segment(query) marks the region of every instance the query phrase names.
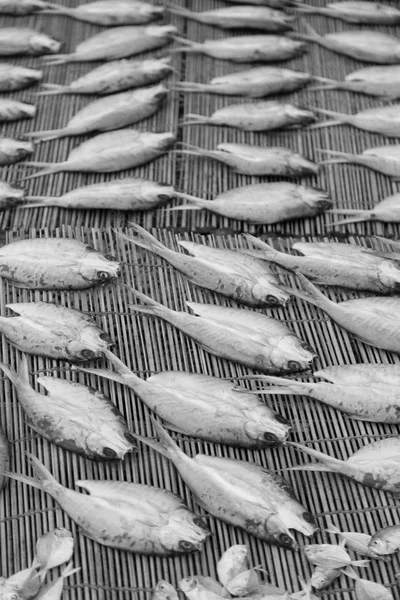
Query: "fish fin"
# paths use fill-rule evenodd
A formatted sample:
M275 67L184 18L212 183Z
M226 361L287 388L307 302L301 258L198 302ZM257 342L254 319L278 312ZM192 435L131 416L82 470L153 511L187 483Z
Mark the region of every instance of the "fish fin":
M186 432L182 429L164 420L163 419L164 427L175 433L176 433L184 435L187 435L187 432Z
M294 288L291 289L291 294L299 297L309 302L322 309L322 310L326 310L326 307L330 305L335 304L330 300L312 283L302 274L297 270L294 271L304 289L305 287L305 292L300 291Z
M81 567L79 567L73 568L73 566L72 561L68 563L61 573L61 577L64 579L76 573L81 570Z
M129 308L137 312L161 316L161 314L164 310L168 311L169 309L161 304L155 300L133 288L125 284L119 282L115 284L125 289L132 294L135 298L141 300L145 306L139 305L129 305Z
M205 84L193 82L189 82L180 82L176 83L174 88L171 88L175 91L180 91L186 93L199 93L209 91L212 86Z
M114 229L111 230L119 237L129 242L156 254L164 258L171 253L176 255L176 252L172 251L165 246L145 229L138 224L130 222L129 226L133 231L132 236L125 234Z
M370 221L372 220L368 214L366 214L370 211L362 211L365 212L364 216L359 215L361 216L350 218L340 219L329 224L329 227L333 227L345 225L354 223L358 223Z
M360 578L351 566L346 566L346 567L339 569L342 573L346 575L352 579L357 580Z
M337 126L343 124L344 122L345 121L334 120L330 120L332 121L328 121L320 122L316 123L307 127L308 130L313 130L320 129L333 126Z
M199 115L191 113L186 115L185 119L190 119L188 120L183 120L181 123L182 126L193 125L199 125L208 124L212 123L211 118L204 115Z
M175 451L177 447L176 445L164 429L160 426L163 432L164 438L170 440L171 442L169 446L163 441L159 442L151 438L146 437L133 432L130 432L133 437L144 444L148 446L165 457L170 458L169 448L173 447ZM156 423L155 419L150 417L152 424ZM158 429L155 427L157 433L158 435Z
M17 385L18 379L18 372L14 370L10 367L0 362L0 368L12 383L15 387Z
M126 383L123 377L118 374L106 369L86 368L75 366L73 369L82 372L92 374L114 381L123 385Z
M63 170L63 168L67 163L45 163L32 161L30 162L25 162L24 165L38 167L44 166L49 168L45 168L37 173L27 176L20 178L19 181L27 181L25 180L41 177L50 174L56 173Z
M326 522L328 526L328 528L325 528L324 531L336 535L342 535L342 533L338 527L334 525L332 521L327 517L326 518Z
M264 241L250 234L246 233L242 234L244 235L245 239L253 244L253 245L262 250L267 254L265 255L275 256L279 252L274 249L274 248Z
M164 2L163 6L165 7L167 11L173 14L184 17L189 18L195 14L197 14L189 10L182 7L175 6L171 4L167 3Z
M68 86L61 85L57 84L45 83L41 83L42 87L46 89L39 91L34 94L38 96L47 95L54 95L59 94L68 93Z
M75 54L56 54L54 55L46 55L41 57L42 59L46 64L46 66L53 66L63 64L70 62L72 62L75 60L72 58Z
M353 470L350 465L347 464L347 461L339 460L326 454L295 442L286 442L286 445L292 446L307 454L313 458L322 462L322 465L318 464L316 465L312 464L302 465L308 470L317 470L321 471L323 470L342 473L350 477Z
M356 561L351 561L351 563L349 563L353 566L356 566L360 568L364 568L368 567L371 561L369 560L354 560Z
M34 472L34 478L26 475L8 472L7 471L7 476L11 478L41 490L46 491L47 484L58 484L57 480L53 476L43 464L34 455L27 453L27 456L32 467Z
M48 141L64 137L68 135L68 128L59 128L61 129L48 130L44 130L36 132L28 132L25 134L27 137L36 138L40 141Z

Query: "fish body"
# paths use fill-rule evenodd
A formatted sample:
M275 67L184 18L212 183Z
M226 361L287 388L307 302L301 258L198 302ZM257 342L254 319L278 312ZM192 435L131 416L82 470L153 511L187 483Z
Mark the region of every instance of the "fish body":
M145 444L149 445L169 458L173 463L183 480L202 506L212 515L232 525L239 526L250 534L266 542L287 548L296 549L297 545L289 529L295 529L308 536L313 535L318 530L313 516L296 500L293 489L284 479L256 464L251 462L198 454L193 458L188 457L174 442L157 421L151 420L161 443L156 443L146 438L140 438Z
M311 584L315 589L320 590L327 588L333 581L339 577L342 573L340 569L324 568L326 567L317 566L314 570L311 577Z
M248 550L245 545L232 545L221 556L217 564L217 569L218 579L225 588L228 583L238 575L243 572L248 570L249 567Z
M97 326L92 317L75 309L71 309L61 305L41 301L37 302L8 304L7 307L19 315L10 317L0 316L0 332L17 348L23 352L76 362L98 359L104 355L112 343L110 336Z
M168 582L164 580L159 580L156 585L151 596L151 600L179 600L178 594L173 586Z
M313 127L318 128L335 125L345 124L349 124L359 129L380 134L389 137L400 137L400 104L387 106L370 108L355 114L346 114L324 109L316 108L316 112L333 117L336 120L319 123Z
M248 569L243 571L235 576L227 583L226 588L230 594L236 597L245 597L257 591L261 583L258 573L255 569Z
M355 584L355 589L357 600L394 600L393 596L390 590L385 587L381 584L364 579L361 579L352 569L349 573L347 569L346 574L357 582Z
M62 527L60 528L56 528L41 536L36 543L35 562L41 569L48 570L69 562L72 557L74 546L74 540L70 531Z
M264 101L256 103L247 103L230 105L222 108L214 112L210 117L199 115L187 114L188 121L184 121L184 125L197 124L208 124L222 126L231 126L246 131L268 131L278 129L292 129L306 125L315 121L315 115L311 111L303 109L291 104L286 104L275 101Z
M95 100L76 113L64 128L53 130L40 131L26 134L30 137L42 140L52 140L67 136L78 135L94 132L103 132L130 126L151 116L160 108L162 100L166 97L168 90L161 84L152 87L130 90ZM0 104L0 119L2 113Z
M105 61L116 60L163 47L170 42L172 34L177 34L177 29L171 25L158 26L154 25L146 26L127 26L111 28L91 37L77 45L74 53L68 54L59 54L46 60L48 65L68 63L69 62L80 62Z
M393 6L380 3L358 0L353 0L349 1L344 1L329 3L323 7L302 6L296 9L299 12L303 12L307 14L319 14L339 19L349 23L371 24L380 25L396 25L400 23L400 11Z
M346 163L352 163L368 167L385 175L400 179L400 145L390 145L385 146L370 148L357 155L338 151L322 151L335 157L334 159L322 162L321 164Z
M292 219L312 217L318 215L332 206L332 202L325 190L284 182L272 182L244 186L227 191L219 195L212 201L185 195L179 197L184 197L194 204L199 208L204 208L222 216L247 222L253 224L272 224ZM178 208L184 209L186 205Z
M377 204L371 209L338 209L330 210L331 214L345 215L349 215L351 216L335 222L331 225L338 226L356 222L373 221L379 221L389 223L393 223L400 222L400 194L397 193L387 197Z
M77 20L104 26L141 25L146 24L162 16L165 13L163 7L158 7L146 2L130 0L99 0L80 5L75 8L69 8L65 6L59 6L55 4L48 4L44 14L65 15Z
M304 546L304 553L311 564L328 569L338 569L352 565L363 567L368 565L370 561L367 560L353 561L342 545L322 544L313 544Z
M7 476L4 474L8 472L10 463L10 448L9 443L5 434L3 430L0 427L0 493L4 488L7 481Z
M21 16L35 13L40 12L47 7L48 3L42 0L0 0L0 14L6 14L10 15Z
M10 92L24 89L41 81L43 76L43 71L38 70L6 63L0 63L0 92Z
M185 254L169 249L143 228L136 224L131 223L132 236L116 232L121 237L127 241L154 253L162 258L183 274L190 281L199 286L216 292L252 307L269 307L284 306L290 300L290 295L281 289L279 280L264 262L226 248L217 248L189 241L178 241L179 246L185 249L189 254Z
M216 9L208 11L196 12L179 7L168 6L169 12L204 24L213 25L225 29L238 29L248 28L261 30L272 33L288 31L293 29L293 17L280 10L262 6L249 8L248 6L226 7Z
M0 137L0 166L8 165L22 160L34 152L34 144L31 142L9 138L4 137Z
M265 97L270 95L288 93L302 88L312 80L311 76L307 73L280 68L263 66L242 71L213 78L208 84L187 82L182 82L177 84L177 88L181 91L188 92L204 92L225 95L241 95L256 98Z
M21 188L8 183L7 181L0 180L0 210L5 210L13 208L20 205L24 203L26 191Z
M130 305L134 311L158 316L176 327L194 340L209 352L218 356L264 372L273 373L294 372L308 369L316 355L310 346L299 338L282 322L259 313L215 305L187 302L187 305L198 317L185 312L173 311L141 293L131 288L131 293L146 305Z
M137 88L157 83L173 72L173 68L169 65L170 58L137 60L121 60L108 62L92 70L88 73L74 80L69 85L43 84L44 91L39 93L39 95L53 94L92 94L105 95L123 91L132 88Z
M380 557L389 555L398 552L400 549L400 526L398 525L384 527L374 534L372 536L367 547L374 557Z
M1 98L0 101L0 121L13 121L27 118L31 118L35 117L36 113L36 108L34 105L21 102L14 100Z
M171 50L174 52L189 52L202 53L213 58L228 60L239 63L250 62L272 62L288 60L300 55L305 51L305 44L283 36L269 35L252 35L246 36L226 37L222 39L212 40L206 40L202 43L195 42L188 40L180 39L185 45Z
M21 179L28 179L62 171L93 172L115 172L143 165L164 154L174 144L176 137L171 133L156 133L144 131L136 131L131 128L103 133L96 136L76 147L71 151L66 161L57 163L26 162L31 166L46 167L40 172Z
M54 444L91 459L104 460L122 460L133 448L133 440L124 417L110 399L99 391L76 382L45 376L38 378L38 383L46 389L48 395L39 394L30 386L27 361L24 356L17 372L0 362L0 369L9 377L16 389L18 399L30 427Z
M179 154L184 154L208 157L216 160L230 167L234 172L252 176L281 175L287 177L298 177L304 175L314 175L318 174L319 169L317 165L300 154L296 153L291 149L283 147L264 147L245 144L225 143L218 144L217 150L209 150L186 144Z
M400 97L400 65L380 65L379 67L375 66L368 67L353 72L345 76L345 81L337 81L324 78L315 77L316 80L326 84L315 89L339 89L351 91L363 94L394 99Z
M0 31L0 56L13 56L20 55L37 56L47 54L54 54L58 52L62 44L44 34L29 28L3 27Z
M357 532L342 532L339 528L335 526L330 522L328 522L329 527L326 531L333 534L338 535L347 547L354 552L363 556L375 557L373 553L369 549L369 543L371 540L371 535Z
M16 474L10 474L13 478L40 489L49 494L79 527L82 533L91 539L106 546L135 553L163 556L179 555L200 550L209 532L202 518L191 513L180 497L168 491L147 485L117 481L91 480L79 480L74 483L90 493L83 494L67 488L58 483L52 475L38 459L30 455L30 459L35 474L34 478Z

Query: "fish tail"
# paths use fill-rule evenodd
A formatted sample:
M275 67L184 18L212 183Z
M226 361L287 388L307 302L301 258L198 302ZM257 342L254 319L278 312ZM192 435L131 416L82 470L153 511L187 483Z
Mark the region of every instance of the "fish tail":
M298 20L301 22L306 30L306 33L294 32L289 34L288 37L301 40L315 42L319 43L321 41L322 37L310 24L303 19Z
M126 290L130 293L137 299L141 301L144 305L139 305L137 304L129 306L133 311L151 315L162 316L165 311L169 311L169 309L150 297L139 291L125 284L119 282L115 284Z
M27 162L23 164L25 165L37 167L41 167L42 166L47 167L37 173L20 178L19 181L24 181L30 179L37 178L62 171L67 163L47 163L37 162L31 161L33 162Z
M42 56L42 60L46 63L46 66L53 66L63 64L70 62L74 62L73 55L71 54L58 54L54 55L50 55Z
M320 153L328 154L331 156L338 157L337 159L322 161L318 164L337 164L351 162L354 158L354 154L344 152L340 151L328 150L320 149L316 148L315 150Z
M294 271L306 292L293 288L292 287L290 293L302 299L307 301L324 310L331 305L334 304L313 284L302 274L297 270Z
M183 120L181 124L183 125L181 126L194 125L200 125L207 124L211 123L211 118L203 115L199 115L190 113L185 116L190 120Z
M25 204L20 207L24 209L29 208L35 208L40 207L53 206L57 205L56 202L58 198L57 197L35 196L26 196L24 199Z
M169 12L176 15L189 18L190 18L196 15L191 11L182 7L178 7L170 4L168 3L164 3L163 5L167 10Z
M351 563L350 563L352 566L356 566L360 568L365 568L369 566L370 562L370 560L354 560L356 561L351 561Z
M394 246L398 249L400 249L400 242L397 241L392 239L386 238L381 236L375 235L375 239L379 240L379 241L390 244L390 245Z
M57 481L43 464L33 455L28 453L27 455L34 472L34 477L15 473L8 472L7 476L13 479L21 482L46 492L48 486L59 485Z
M244 233L246 234L243 234L246 240L250 242L255 246L261 249L265 254L266 258L274 258L277 256L278 252L272 247L267 243L260 239L250 234Z
M35 91L35 95L39 96L48 95L55 95L59 94L68 93L68 86L60 85L58 84L44 83L43 82L42 87L46 89L36 92Z
M331 121L319 122L309 126L308 128L309 130L313 130L336 126L343 124L343 121L337 120L329 120Z
M344 467L345 461L339 460L332 457L319 451L309 448L301 444L294 442L287 442L286 444L297 448L303 452L316 459L321 461L323 464L311 463L299 466L301 470L325 471L340 472L344 473L345 471Z
M359 211L363 213L363 214L356 217L343 219L337 221L333 221L330 225L330 227L340 226L353 223L357 223L364 222L372 220L369 211L365 210L367 211Z
M267 388L259 392L257 389L257 393L289 394L300 395L308 395L311 391L312 385L308 383L274 376L269 376L267 375L262 378L262 380L268 383L275 384L275 386L271 388Z
M15 387L16 386L19 378L19 373L3 363L0 362L0 368L12 383Z
M25 134L27 137L36 138L40 141L47 141L57 139L68 135L67 128L62 128L60 129L48 130L44 130L36 132L29 132Z
M175 90L183 92L195 93L198 92L206 92L213 88L209 84L205 84L194 82L179 82L175 84Z
M172 439L163 428L163 427L156 422L151 416L150 418L152 424L156 430L157 434L160 439L160 442L148 437L142 436L133 432L130 432L133 437L151 448L163 456L169 458L177 452L182 452L181 451Z
M189 210L200 210L200 207L198 206L186 205L180 205L174 207L166 208L165 211L170 211Z
M340 571L349 577L354 580L358 580L360 578L351 566L347 566L338 570L340 570Z
M96 375L118 383L124 385L125 381L122 376L110 370L106 369L87 368L79 367L75 367L75 369L81 372Z
M145 229L139 225L131 222L129 226L133 231L133 235L131 236L125 234L114 229L113 230L117 236L129 242L165 258L171 254L177 254L170 250L165 246Z
M64 579L72 575L81 570L81 567L73 568L73 565L71 560L63 570L60 577L63 579Z
M207 208L210 204L211 201L207 200L181 192L175 192L175 196L178 198L185 199L195 204L195 206L185 205L184 205L177 207L173 207L178 210L181 209L188 209Z

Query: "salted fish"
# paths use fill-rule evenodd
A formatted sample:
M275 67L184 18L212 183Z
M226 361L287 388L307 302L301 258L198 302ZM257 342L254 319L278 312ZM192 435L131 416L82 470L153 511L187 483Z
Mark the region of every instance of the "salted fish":
M47 54L54 54L58 52L61 46L61 43L49 37L43 33L28 28L8 27L4 27L0 29L0 56L7 56L24 55L37 56Z
M7 476L4 474L9 470L10 460L10 448L8 440L2 428L0 428L0 492L3 490L7 482Z
M313 129L322 128L344 124L349 124L359 129L380 134L389 137L400 137L400 104L369 108L354 114L347 114L319 108L312 109L318 113L335 118L333 120L322 122L312 126Z
M179 600L178 594L173 586L168 582L164 580L159 580L156 585L151 596L151 600Z
M312 80L312 76L307 73L293 70L274 67L263 66L212 78L209 83L200 83L183 81L176 84L177 89L184 92L202 92L213 93L223 95L241 95L256 98L265 97L270 95L287 93L301 89Z
M118 61L112 61L104 64L90 71L86 74L66 85L51 84L47 83L42 84L43 91L38 92L38 95L77 94L93 94L104 95L123 91L132 88L137 88L157 83L172 73L173 69L170 65L170 57L160 58L161 59L127 60L123 59Z
M368 167L385 175L400 179L400 144L392 145L385 145L385 146L370 148L364 151L360 154L354 154L338 151L324 150L319 151L335 158L320 162L320 164L331 164L352 163Z
M0 166L8 165L22 160L34 152L34 144L31 142L15 139L3 137L0 137Z
M296 33L290 34L296 39L312 42L316 43L337 53L345 55L364 62L387 65L400 63L400 39L393 35L374 30L356 30L335 32L322 35L318 34L308 23L304 23L307 33Z
M18 120L28 118L34 118L36 114L36 109L35 105L21 102L16 100L8 99L0 98L0 122L3 121L5 122Z
M349 23L371 24L382 25L395 25L400 24L400 11L393 6L385 4L359 0L353 0L349 1L344 1L329 3L323 7L316 7L298 3L295 9L297 12L308 14L318 14L339 19Z
M170 149L176 139L173 133L158 133L125 129L100 134L76 147L71 151L67 160L59 163L25 162L26 165L45 168L41 171L32 175L21 178L23 180L40 177L49 174L65 171L90 172L115 172L143 165L162 155Z
M352 560L350 556L344 548L343 544L339 545L327 544L313 544L304 546L303 550L307 558L311 564L329 569L337 569L350 566L366 567L371 562L368 560Z
M302 256L281 252L276 250L260 239L248 234L244 234L247 240L253 244L259 250L251 251L239 249L253 256L276 264L287 269L297 271L319 284L387 294L400 292L400 269L395 261L383 257L368 248L352 244L333 242L297 242L292 245L292 250L299 252Z
M331 522L327 520L328 528L325 529L326 532L334 534L339 536L344 543L349 549L358 554L363 556L374 557L374 555L369 549L369 543L371 540L371 535L357 532L343 532Z
M154 253L164 259L193 283L199 286L219 293L251 307L268 307L285 306L290 298L290 294L281 289L281 282L264 261L224 248L218 248L185 240L178 241L178 245L189 253L185 254L169 249L142 227L134 223L130 223L130 235L115 231L118 236L127 241Z
M118 373L102 369L80 369L83 371L113 380L132 389L146 405L150 409L162 419L168 429L210 442L226 444L238 447L253 448L261 448L282 444L288 437L290 430L289 422L263 402L252 392L231 382L210 376L178 371L163 371L143 380L133 373L121 363L117 368Z
M25 67L6 63L0 63L0 92L10 92L24 89L41 81L44 73L42 71Z
M397 552L400 550L400 525L394 525L385 527L376 532L372 535L368 545L369 550L373 556L379 558L388 556Z
M134 26L114 27L93 36L77 45L74 53L68 54L58 54L55 56L45 57L46 63L50 65L62 64L72 62L87 62L104 60L106 61L115 60L131 56L148 51L163 47L171 41L172 35L177 33L176 27L169 25L157 26L159 25L150 25L146 26Z
M331 214L340 215L349 215L344 219L335 221L330 225L335 227L353 223L373 221L377 221L389 223L395 223L400 222L400 193L396 193L383 199L383 200L370 209L333 209L329 211Z
M152 87L130 90L95 100L76 113L64 128L26 133L27 136L44 141L57 139L67 136L80 135L88 133L115 130L135 124L155 114L159 109L163 100L169 91L162 83ZM0 103L0 120L1 116L1 101Z
M209 352L218 356L267 373L281 373L307 370L316 355L310 345L299 338L282 322L262 314L228 307L192 302L185 302L195 315L170 309L136 290L129 288L134 297L142 301L144 305L135 304L130 306L133 311L158 316L176 327L194 340Z
M72 567L72 561L63 569L60 576L56 579L50 582L40 589L38 593L35 597L36 600L61 600L62 594L63 594L64 580L77 572L81 570L81 567L75 568Z
M34 477L29 477L21 474L9 473L12 478L47 492L79 527L81 532L92 540L106 546L135 553L164 556L178 555L201 550L204 541L209 534L209 530L201 517L190 512L180 497L168 491L147 485L117 481L91 480L79 480L74 483L90 493L83 494L62 486L36 457L29 455L29 459L34 471Z
M317 175L319 170L318 165L290 149L285 147L267 147L244 144L226 143L217 144L217 150L209 150L184 143L182 150L175 151L180 154L212 158L230 167L234 172L251 176L280 175L287 177L298 177L304 175Z
M92 317L78 310L52 303L39 301L40 302L17 303L5 305L19 316L8 317L0 316L0 331L15 347L23 352L74 362L86 361L101 358L104 354L108 355L108 347L113 343L109 335L96 325Z
M0 0L0 14L6 14L18 16L26 15L35 13L40 12L48 6L48 2L41 0Z
M135 445L124 417L110 399L99 391L76 382L43 375L36 380L47 390L48 395L39 394L30 384L27 360L24 355L16 371L0 362L0 368L11 381L16 389L18 400L24 412L28 425L47 440L61 447L91 459L104 460L122 460L128 452L132 452Z
M316 117L312 111L300 108L292 104L273 101L264 101L256 103L247 103L230 105L217 110L210 116L199 115L190 113L186 115L186 120L183 121L183 125L197 125L208 124L222 126L231 126L246 131L268 131L278 129L291 129L304 126L315 121Z
M305 395L313 398L347 414L355 419L379 423L400 424L400 366L391 364L357 364L355 365L340 365L325 368L314 373L314 377L322 378L325 382L304 382L274 377L268 377L263 380L275 385L272 389L263 391L275 394Z
M65 15L77 20L99 25L107 26L130 25L140 25L148 23L163 16L165 9L161 6L155 6L147 2L131 0L97 0L97 1L86 3L73 8L62 6L52 3L48 3L47 9L41 12L45 14Z
M225 588L229 581L230 581L239 574L249 569L249 553L246 546L237 544L229 547L221 556L216 567L219 581Z
M148 438L136 436L142 441L171 460L182 478L197 500L209 513L227 523L240 527L252 535L268 543L278 545L286 548L297 549L297 544L289 529L294 529L308 536L312 536L318 529L314 518L296 499L293 490L287 481L253 462L244 461L201 454L197 454L194 458L188 457L176 444L159 423L152 419L152 423L160 442L156 442Z
M269 32L283 32L293 29L293 21L295 17L289 15L282 11L262 6L249 8L248 6L225 7L207 11L197 12L186 9L182 7L174 6L168 4L166 9L173 14L205 24L213 25L225 29L238 29L248 28L261 30Z
M293 442L286 442L319 461L289 468L289 470L306 470L339 473L366 486L390 492L395 495L400 495L400 439L396 437L390 437L372 442L362 447L346 460L340 460L318 451Z
M357 600L394 600L393 596L390 590L381 584L379 583L360 578L355 572L354 570L349 571L345 571L347 575L356 581L355 585L355 589Z
M13 208L22 204L25 202L26 194L25 190L16 185L11 184L3 180L0 180L0 210L5 210Z
M35 552L34 565L40 567L41 572L40 576L43 581L48 570L69 562L71 560L74 549L74 540L70 531L62 527L58 527L51 530L39 537L36 543Z
M332 207L332 202L327 192L321 189L284 182L272 182L244 186L230 190L219 195L212 201L181 193L176 193L177 197L185 199L194 204L194 208L205 209L225 217L244 221L253 224L272 224L293 219L313 217ZM193 208L190 204L176 207L173 210L185 210Z
M171 52L202 53L211 57L224 60L229 60L240 63L247 62L272 62L289 60L302 54L305 50L305 44L301 42L283 36L269 35L253 35L247 36L224 37L223 39L211 40L206 40L202 43L196 42L175 36L175 38L185 45L172 49Z

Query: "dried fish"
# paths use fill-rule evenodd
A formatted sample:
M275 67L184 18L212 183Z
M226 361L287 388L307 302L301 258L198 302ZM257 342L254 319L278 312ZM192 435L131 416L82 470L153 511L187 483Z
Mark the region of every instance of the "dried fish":
M34 302L9 304L5 305L19 316L8 317L0 316L0 332L17 348L23 352L76 362L92 360L100 358L104 355L113 355L107 349L113 343L109 335L96 325L92 317L75 309L71 309L61 305L40 301Z
M172 73L173 69L170 65L170 57L156 59L134 60L125 60L113 61L106 63L73 81L67 85L50 84L46 83L41 85L46 90L38 92L38 95L77 94L93 94L104 95L122 91L132 88L136 88L157 83Z
M4 474L9 470L10 458L10 449L8 440L3 430L0 427L0 492L3 490L7 482L7 476Z
M136 437L171 460L186 484L198 501L209 513L227 523L240 527L252 535L266 542L288 548L297 549L297 545L289 529L295 529L307 536L313 535L318 529L313 516L296 500L293 490L287 481L253 462L237 460L202 454L198 454L193 458L188 457L174 442L157 421L151 420L160 442L140 436Z
M312 42L316 43L337 53L365 62L388 65L400 63L400 41L398 37L375 30L356 30L328 33L322 36L315 31L308 23L304 23L307 33L296 33L290 34L296 39Z
M0 210L4 210L11 209L15 207L19 206L26 201L25 190L15 185L10 184L6 181L0 180Z
M164 580L159 580L155 587L152 595L151 600L179 600L178 594L175 589L171 584Z
M230 167L234 172L251 176L280 175L287 177L297 177L305 175L317 175L319 170L318 165L299 154L288 148L282 147L267 147L244 144L226 143L217 144L217 150L210 150L190 145L185 143L183 150L177 150L176 152L182 154L206 157L214 159Z
M36 543L35 561L34 564L40 567L42 582L47 571L71 560L74 548L74 540L70 531L62 527L58 527L41 536Z
M82 494L61 485L38 459L32 455L28 455L36 477L30 477L21 474L9 473L10 477L49 493L74 522L79 526L82 533L98 543L114 548L142 554L169 556L183 554L200 550L205 539L209 535L209 531L202 518L190 512L180 497L168 491L147 485L109 480L77 480L76 485L86 490L90 494Z
M18 572L7 578L7 579L0 577L0 587L2 600L28 600L36 598L41 586L40 572L37 571L36 567L33 566Z
M371 540L371 535L362 533L354 532L343 532L331 522L327 520L328 527L325 531L339 536L344 542L347 547L354 552L363 556L375 557L373 553L369 549L368 545Z
M7 56L24 55L37 56L47 54L54 54L58 52L62 44L44 34L29 28L5 27L0 29L0 56Z
M400 177L400 144L396 145L387 145L379 147L370 148L364 151L360 154L353 154L339 151L325 150L319 150L320 152L328 154L337 158L332 159L320 162L320 164L331 164L352 163L367 167L386 175L399 179Z
M311 81L312 77L307 73L280 68L263 66L246 70L213 78L208 84L184 81L176 84L176 88L180 91L187 92L204 92L225 95L241 95L255 98L264 97L271 95L287 93L301 89Z
M37 83L42 80L43 75L43 71L5 63L0 63L0 92L7 92L21 90Z
M28 425L43 437L56 445L91 459L104 460L122 460L134 447L134 442L124 417L110 399L99 391L76 382L47 376L39 377L37 381L46 389L48 395L39 394L30 384L27 360L24 355L16 372L0 362L0 368L11 381L16 389L18 400L24 412Z
M132 389L150 409L163 419L168 429L208 441L248 448L261 448L284 443L290 431L290 425L288 421L265 404L253 393L244 388L215 377L179 371L164 371L151 376L145 380L138 377L121 363L117 373L102 369L81 369L82 371L108 378Z
M26 15L35 13L40 12L48 6L48 2L41 0L0 0L0 14L6 14L18 16Z
M163 16L164 12L164 8L160 6L155 6L147 2L128 0L99 0L80 5L75 8L70 8L66 6L61 6L51 3L47 4L47 9L41 12L45 14L65 15L77 20L99 25L107 26L130 25L138 25L150 23L152 21Z
M356 581L355 588L357 600L394 600L393 596L390 590L383 586L382 584L363 579L362 579L356 574L354 570L348 571L347 569L346 574Z
M219 581L221 582L224 587L233 579L238 575L244 571L247 571L249 567L248 550L245 545L232 545L222 555L219 560L216 567Z
M193 339L209 352L218 356L267 373L280 373L307 370L316 355L310 345L299 338L282 322L262 314L221 306L191 302L185 302L195 315L170 309L136 290L129 288L134 297L141 300L145 305L131 304L130 308L136 312L158 316L176 327Z
M274 8L281 9L292 6L294 4L293 0L246 0L246 4L251 5L268 6ZM232 3L243 4L243 0L227 0Z
M316 121L315 115L310 111L291 104L286 104L275 101L264 101L256 103L247 103L230 105L222 108L216 111L209 117L201 115L191 114L186 115L188 120L183 121L183 125L197 125L206 124L235 127L241 130L248 131L268 131L278 129L291 129L301 127Z
M282 32L294 29L292 23L295 17L289 15L282 11L263 6L250 8L247 6L227 7L201 12L196 12L180 7L167 4L168 11L179 16L193 20L205 24L213 25L225 29L238 29L249 28L261 30L269 32Z
M305 545L303 549L307 558L311 564L329 569L337 569L349 566L367 567L371 561L367 560L352 560L350 556L346 551L342 545L322 544Z
M334 117L334 120L319 123L311 127L314 129L328 127L343 124L348 124L365 131L374 132L389 137L400 137L400 104L381 107L375 107L367 109L355 114L347 114L329 110L317 108L312 109L319 113L329 116Z
M208 589L204 585L201 581L199 577L193 576L179 580L178 584L179 588L185 595L189 600L223 600L223 596Z
M224 248L217 248L206 245L188 241L178 241L179 246L185 249L189 254L185 254L169 249L142 227L134 223L130 223L132 235L128 235L115 231L118 236L127 241L154 253L164 259L193 283L199 286L219 293L227 297L252 307L268 307L285 306L290 298L290 294L280 288L282 284L264 261ZM1 249L0 251L0 268L1 266ZM400 283L400 269L399 271L399 285Z
M320 590L324 589L330 585L333 581L339 577L342 573L340 569L329 569L323 567L317 566L314 570L311 577L311 584L315 589Z
M339 473L364 485L389 492L397 496L400 492L400 439L396 437L389 437L369 443L362 447L346 460L340 460L318 451L293 442L286 442L319 461L289 468L288 470L306 470Z
M94 132L100 132L118 129L137 123L151 116L158 111L164 98L168 95L168 90L162 83L155 86L123 92L95 100L76 113L64 128L28 133L26 135L43 141L52 140L67 136L79 135ZM0 120L1 118L1 102L0 104Z
M0 166L8 165L22 160L34 152L34 144L31 142L9 138L4 137L0 137Z
M400 292L400 269L394 261L383 257L368 248L352 244L332 242L296 242L291 248L304 256L289 254L276 250L260 239L248 234L244 234L247 240L260 249L256 252L242 249L240 251L255 257L269 261L290 270L295 270L321 285L336 286L385 294Z
M12 188L7 194L13 201L21 196L28 203L25 208L48 206L55 206L73 209L102 209L131 211L148 210L161 206L175 197L175 192L173 187L169 185L139 178L123 178L94 184L74 189L60 196L32 196L24 198L22 190L15 189L14 193ZM2 206L2 183L0 180L0 209ZM6 195L6 189L3 194Z
M25 162L27 166L46 167L38 173L20 178L23 180L40 177L49 174L65 171L90 172L115 172L143 165L166 153L174 143L176 138L173 133L159 133L122 129L122 130L107 132L96 136L76 147L71 151L67 160L59 163Z
M36 107L32 104L23 103L15 100L0 98L0 121L13 121L27 118L31 118L35 117L36 113Z
M298 3L296 8L296 12L308 14L317 14L331 17L339 19L349 23L373 24L380 25L395 25L400 24L400 11L393 6L385 4L359 0L353 0L351 1L345 1L329 3L325 7L310 6Z
M219 195L212 201L199 198L181 193L176 193L177 197L187 199L196 206L184 205L175 207L170 210L206 209L226 217L243 221L253 224L272 224L292 219L313 217L332 207L332 202L327 192L321 189L283 182L257 184L244 186L230 190Z
M36 600L60 600L62 595L64 583L64 579L70 576L79 571L82 568L72 568L72 563L69 563L64 569L61 573L59 578L43 587L35 597Z
M372 556L379 558L398 552L400 549L400 525L395 525L393 526L389 526L381 529L377 532L373 534L368 544L368 548Z
M224 587L211 577L200 575L196 575L198 580L203 587L205 595L209 591L225 598L231 598L230 594Z
M228 582L225 586L229 593L235 596L246 597L257 591L261 584L262 583L255 567L251 569L248 569L239 573L230 580Z
M365 68L351 73L346 76L344 81L337 81L321 77L314 77L313 79L324 84L310 89L317 90L324 90L337 89L350 91L364 94L393 99L400 97L400 65L390 65L386 66L374 66Z
M211 40L206 40L202 43L196 42L175 36L175 39L185 45L184 46L173 48L170 52L202 53L211 57L240 63L247 62L272 62L289 60L298 56L305 52L305 44L301 42L282 36L270 35L253 35L247 36L224 37L223 39Z
M91 37L77 45L74 53L68 54L60 54L50 57L45 57L47 65L54 65L72 62L87 62L105 60L105 61L116 60L159 48L169 43L172 39L172 35L177 33L176 27L169 25L159 26L155 25L147 26L136 26L114 27L100 33Z

